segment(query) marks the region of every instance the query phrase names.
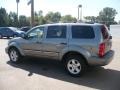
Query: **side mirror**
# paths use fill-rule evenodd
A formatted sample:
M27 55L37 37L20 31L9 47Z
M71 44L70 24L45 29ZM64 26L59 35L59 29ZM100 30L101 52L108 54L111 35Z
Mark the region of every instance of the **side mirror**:
M27 38L27 34L26 33L22 33L21 36L24 40L25 39Z

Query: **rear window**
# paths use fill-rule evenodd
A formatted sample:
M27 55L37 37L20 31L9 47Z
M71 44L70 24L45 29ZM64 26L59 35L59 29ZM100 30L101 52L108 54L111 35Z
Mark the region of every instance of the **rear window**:
M103 38L104 39L108 39L109 35L108 28L104 25L102 25L101 30Z
M91 26L72 26L72 38L75 39L93 39L95 36L93 29Z

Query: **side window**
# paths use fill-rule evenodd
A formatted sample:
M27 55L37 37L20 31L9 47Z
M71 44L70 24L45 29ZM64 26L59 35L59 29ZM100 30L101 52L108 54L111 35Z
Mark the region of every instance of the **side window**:
M88 26L72 26L72 38L75 39L80 39L78 38L83 39L91 39L95 37L95 35L92 27Z
M39 39L43 38L43 35L44 27L39 27L32 30L33 31L28 32L27 37L28 35L28 39Z
M47 31L47 35L46 38L66 38L66 26L49 26Z
M4 32L7 32L9 30L7 28L3 28Z
M10 33L14 33L13 32L11 29L7 28L6 27L6 31Z

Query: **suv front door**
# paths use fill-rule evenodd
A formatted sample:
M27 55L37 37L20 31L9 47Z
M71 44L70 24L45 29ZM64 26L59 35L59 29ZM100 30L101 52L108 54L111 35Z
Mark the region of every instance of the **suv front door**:
M35 28L27 33L27 37L21 45L23 49L25 54L27 55L34 56L40 56L41 55L42 43L44 32L44 27L39 27Z
M67 48L67 26L54 25L56 26L52 25L54 26L48 26L47 29L46 37L43 41L43 49L42 47L43 54L42 52L43 55L41 56L48 57L55 59L58 59L59 58L59 54L66 46Z

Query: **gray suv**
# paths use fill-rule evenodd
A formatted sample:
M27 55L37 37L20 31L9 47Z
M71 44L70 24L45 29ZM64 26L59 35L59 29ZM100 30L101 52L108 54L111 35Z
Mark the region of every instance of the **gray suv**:
M114 51L112 49L111 51L112 42L111 40L112 38L106 26L101 24L89 24L71 23L59 23L55 24L48 24L37 26L33 28L24 35L22 36L24 37L15 38L9 41L8 43L8 47L6 48L6 52L7 52L9 56L11 61L15 63L19 62L23 57L30 56L36 57L45 58L56 60L60 60L64 64L65 68L70 75L75 76L80 76L86 69L88 65L91 66L103 66L109 64L112 60L114 55Z

